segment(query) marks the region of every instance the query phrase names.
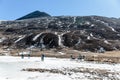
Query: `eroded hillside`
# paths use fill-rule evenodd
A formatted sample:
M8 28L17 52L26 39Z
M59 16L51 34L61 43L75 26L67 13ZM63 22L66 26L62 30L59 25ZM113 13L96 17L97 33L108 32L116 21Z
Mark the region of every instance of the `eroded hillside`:
M103 17L99 16L57 16L55 17L46 17L27 19L11 21L2 21L0 22L1 40L0 42L1 46L6 46L14 48L27 48L31 46L48 49L53 48L63 48L68 47L79 50L88 51L94 51L92 52L103 50L108 51L115 50L119 50L120 48L120 19Z

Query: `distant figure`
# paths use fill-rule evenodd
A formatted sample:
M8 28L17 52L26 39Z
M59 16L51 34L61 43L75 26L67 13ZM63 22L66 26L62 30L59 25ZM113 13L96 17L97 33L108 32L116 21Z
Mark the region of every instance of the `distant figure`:
M102 47L100 47L99 52L100 53L105 53L105 49Z
M28 54L28 58L30 58L30 54Z
M72 54L70 57L72 60L76 58L75 57L74 58Z
M79 53L78 60L84 60L85 56L80 54Z
M21 58L24 59L24 54L21 54Z
M85 56L83 54L82 58L85 59Z
M79 53L78 60L81 60L82 59L82 55L80 54Z
M85 60L85 56L83 54L82 59L82 61Z
M41 61L45 61L44 60L45 55L43 53L41 56Z

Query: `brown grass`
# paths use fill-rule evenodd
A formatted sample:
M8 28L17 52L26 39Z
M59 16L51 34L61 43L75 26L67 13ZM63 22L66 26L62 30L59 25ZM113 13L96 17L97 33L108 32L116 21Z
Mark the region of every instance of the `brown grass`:
M73 57L78 58L79 54L84 55L85 56L85 60L88 61L92 61L105 62L116 63L120 63L120 51L110 51L103 53L97 53L87 52L83 52L75 50L68 48L64 48L66 49L56 50L57 49L45 50L41 51L38 49L36 49L32 50L31 58L32 57L39 57L42 55L40 54L45 54L46 57L50 57L63 58L70 58L71 55L73 55ZM10 51L10 55L15 56L21 56L17 54L23 51L29 51L25 49L15 49ZM5 50L0 49L0 54L4 52ZM60 54L59 52L66 53L64 54ZM27 56L29 55L24 55Z

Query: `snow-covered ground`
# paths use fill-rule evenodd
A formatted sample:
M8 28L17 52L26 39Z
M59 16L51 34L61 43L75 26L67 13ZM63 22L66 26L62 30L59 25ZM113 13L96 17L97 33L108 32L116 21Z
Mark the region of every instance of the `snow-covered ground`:
M40 57L35 57L27 58L29 57L24 57L24 59L21 59L21 57L4 56L0 56L0 80L92 80L99 80L101 78L103 80L120 80L120 64L115 64L99 63L91 62L79 61L67 59L51 58L45 58L44 62L43 60L42 62ZM65 75L58 73L43 72L41 73L36 71L36 72L21 71L23 70L21 69L28 69L26 68L41 69L57 69L62 71L65 72L65 68L69 70L67 71L71 73L71 75L65 74L67 75ZM101 70L110 72L112 74L105 75L104 73L103 76L101 71L101 74L97 73L96 74L94 73L92 75L92 71L94 72L94 70ZM85 69L90 69L90 72L85 72L84 71L78 72L72 72L68 71L71 69ZM98 79L97 79L97 77L100 78ZM100 75L97 75L98 74Z

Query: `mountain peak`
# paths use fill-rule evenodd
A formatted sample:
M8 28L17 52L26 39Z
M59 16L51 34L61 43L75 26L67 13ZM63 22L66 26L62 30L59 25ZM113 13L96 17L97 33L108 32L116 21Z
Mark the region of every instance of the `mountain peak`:
M24 16L17 19L18 20L28 19L33 18L48 17L49 17L51 16L47 13L38 11L38 10L35 11L30 13Z

